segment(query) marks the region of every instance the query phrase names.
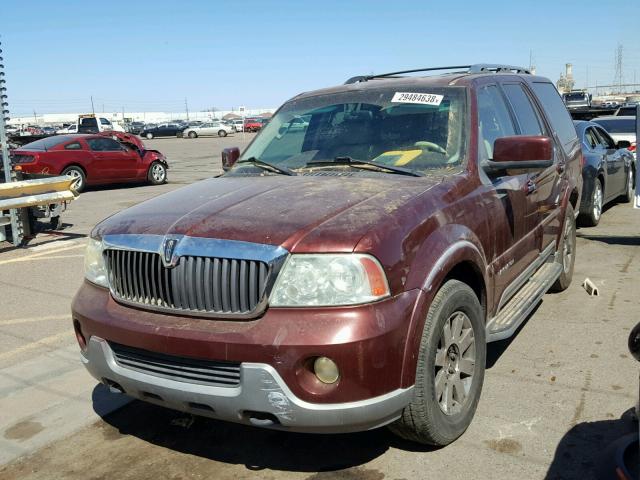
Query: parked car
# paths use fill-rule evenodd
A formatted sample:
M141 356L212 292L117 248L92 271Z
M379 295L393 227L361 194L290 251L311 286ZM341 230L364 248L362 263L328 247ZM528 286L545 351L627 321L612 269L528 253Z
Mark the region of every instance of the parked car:
M636 156L636 116L603 116L592 119L592 121L604 128L616 143L622 140L630 141L631 145L628 149Z
M47 135L54 135L56 134L56 130L52 127L47 126L43 127L42 128L42 134Z
M244 131L249 132L257 132L267 123L268 119L260 118L246 118L243 125Z
M140 134L145 127L145 123L144 122L134 121L129 124L129 133L136 135Z
M232 121L234 127L237 133L238 132L243 132L244 130L244 120L240 119L237 119Z
M235 132L234 128L217 122L202 123L201 125L186 128L182 133L183 138L187 137L190 138L196 138L200 136L217 136L224 137Z
M637 111L637 107L635 104L627 105L625 104L617 109L614 113L613 115L616 116L634 116L635 118Z
M72 134L77 133L78 128L77 124L72 124L57 130L56 130L55 134Z
M571 91L562 95L563 100L566 105L568 109L583 108L590 108L592 96L588 92L584 91Z
M149 139L156 137L172 137L181 136L182 132L186 127L183 125L175 123L165 123L153 127L145 126L144 130L140 131L140 136Z
M560 292L571 284L576 246L574 214L581 198L581 151L574 125L553 83L518 67L475 65L462 74L458 66L448 75L400 77L399 73L351 78L348 85L302 94L285 103L239 158L238 148L222 152L228 173L173 191L113 215L96 226L87 247L85 280L73 301L72 318L84 365L97 380L127 395L178 410L256 426L314 433L360 431L387 425L406 439L445 446L463 433L475 414L484 378L487 342L511 337L549 289ZM279 135L280 126L294 118L310 116L308 129Z
M88 185L146 181L154 185L166 182L168 165L166 157L156 150L146 149L142 142L135 136L120 132L107 132L93 135L60 135L41 139L18 148L12 152L12 161L16 170L31 174L69 175L76 178L76 190L81 191Z
M626 140L615 142L607 132L599 125L593 122L581 121L574 121L576 130L580 140L584 159L582 172L583 180L583 192L579 212L579 221L584 226L595 226L599 223L604 205L609 202L618 199L626 203L631 202L634 196L636 175L633 155L627 150L631 143Z

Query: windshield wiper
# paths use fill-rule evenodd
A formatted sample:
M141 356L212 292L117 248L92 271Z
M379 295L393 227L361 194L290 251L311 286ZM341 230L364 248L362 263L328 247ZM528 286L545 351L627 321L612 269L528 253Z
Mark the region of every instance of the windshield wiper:
M249 163L254 165L260 168L284 175L292 176L296 176L298 174L286 167L281 167L258 159L254 157L250 157L244 160L237 162L237 164Z
M424 176L422 173L405 168L381 164L371 161L355 159L348 156L337 156L333 161L329 160L319 160L310 162L306 164L306 167L320 166L325 165L347 165L356 167L363 165L371 166L379 170L385 171L389 173L420 177Z

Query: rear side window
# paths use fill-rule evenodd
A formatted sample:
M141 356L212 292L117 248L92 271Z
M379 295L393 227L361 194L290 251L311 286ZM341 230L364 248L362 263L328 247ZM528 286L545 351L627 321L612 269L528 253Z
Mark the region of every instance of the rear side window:
M81 144L78 142L73 142L68 144L63 147L67 150L81 150L82 148Z
M553 84L545 82L533 82L533 90L541 102L551 124L559 138L564 150L567 154L571 152L577 140L577 135L571 118L558 92Z
M515 135L515 130L505 100L496 85L479 88L477 97L478 105L479 147L479 156L480 160L487 160L493 158L493 147L496 139L502 137Z
M528 96L520 84L504 84L503 87L506 95L512 107L522 135L541 135L543 134L540 122Z

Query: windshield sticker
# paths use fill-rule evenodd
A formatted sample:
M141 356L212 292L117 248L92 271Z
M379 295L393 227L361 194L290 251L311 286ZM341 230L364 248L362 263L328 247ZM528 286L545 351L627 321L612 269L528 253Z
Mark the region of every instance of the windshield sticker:
M396 92L391 100L392 103L403 103L420 104L438 106L440 105L443 99L443 95L430 94L424 93L400 92Z

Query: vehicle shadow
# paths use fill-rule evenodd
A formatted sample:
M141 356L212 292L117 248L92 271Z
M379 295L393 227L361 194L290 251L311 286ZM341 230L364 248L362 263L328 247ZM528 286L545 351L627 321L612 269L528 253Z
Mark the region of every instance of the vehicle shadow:
M636 246L640 246L640 236L619 236L597 235L587 235L578 233L577 237L592 241L596 241L611 245Z
M618 419L579 423L570 429L562 438L556 449L553 460L546 475L545 480L583 480L592 479L605 480L623 478L616 476L614 457L614 452L611 447L614 442L622 437L631 433L638 433L638 426L631 418L628 410Z
M257 428L190 415L140 401L134 401L118 410L104 416L94 402L94 410L108 424L114 427L122 435L130 435L149 443L183 453L223 463L244 465L248 469L257 471L264 469L295 472L326 472L360 466L382 455L391 447L408 451L423 452L434 451L435 447L424 446L401 440L385 428L353 434L302 434ZM99 384L96 389L103 388Z

